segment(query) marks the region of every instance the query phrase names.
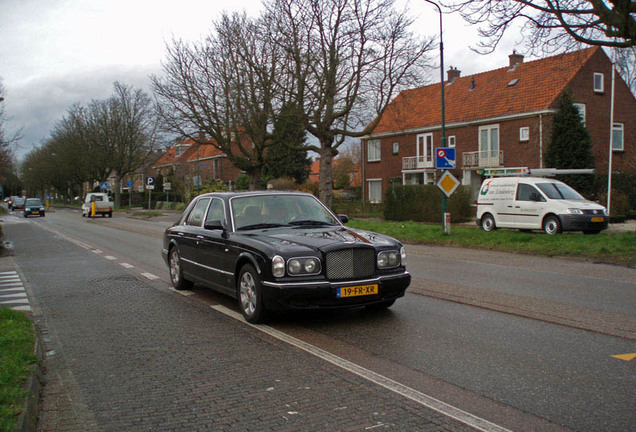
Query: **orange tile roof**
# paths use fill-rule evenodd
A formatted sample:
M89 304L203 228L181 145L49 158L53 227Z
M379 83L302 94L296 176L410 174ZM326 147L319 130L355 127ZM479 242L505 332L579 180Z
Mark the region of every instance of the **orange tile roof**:
M552 105L586 61L601 48L595 47L571 53L563 54L543 59L521 63L513 70L506 67L469 76L459 77L452 84L445 85L445 120L447 124L485 119L505 115L519 114L547 109ZM440 83L404 91L390 103L372 135L402 131L441 124L441 96ZM514 80L519 80L513 85L508 85Z

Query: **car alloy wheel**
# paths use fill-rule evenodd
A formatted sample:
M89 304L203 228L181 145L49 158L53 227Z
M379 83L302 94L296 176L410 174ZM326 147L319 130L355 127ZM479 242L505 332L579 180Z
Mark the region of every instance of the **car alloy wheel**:
M239 278L239 301L241 310L244 317L249 323L261 323L265 320L266 312L262 301L261 284L255 269L252 265L248 264L242 268Z
M170 252L169 264L170 274L171 281L175 289L180 290L188 289L192 287L193 283L185 279L184 279L182 270L181 265L180 257L177 248L173 247Z

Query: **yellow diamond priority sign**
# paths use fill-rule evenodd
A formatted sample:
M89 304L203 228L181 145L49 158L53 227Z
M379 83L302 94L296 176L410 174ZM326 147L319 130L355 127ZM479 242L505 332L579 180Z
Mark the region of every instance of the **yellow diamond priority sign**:
M437 183L437 185L447 197L450 197L455 191L460 184L460 181L455 178L449 171L444 171L444 174L442 175Z

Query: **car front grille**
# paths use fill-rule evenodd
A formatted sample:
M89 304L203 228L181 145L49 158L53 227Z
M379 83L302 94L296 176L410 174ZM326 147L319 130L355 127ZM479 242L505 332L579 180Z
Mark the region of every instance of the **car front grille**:
M374 249L344 249L339 251L328 252L326 255L326 275L329 280L339 280L370 277L375 274L375 266L376 258Z
M603 216L604 214L605 213L601 210L596 209L592 210L588 209L584 209L583 212L584 214L588 215L592 215Z

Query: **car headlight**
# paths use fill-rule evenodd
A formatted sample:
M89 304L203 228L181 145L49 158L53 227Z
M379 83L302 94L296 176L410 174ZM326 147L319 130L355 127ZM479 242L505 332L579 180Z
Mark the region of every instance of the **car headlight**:
M301 258L293 258L288 261L287 266L287 270L289 274L293 276L304 275L308 275L317 274L321 272L321 264L319 259L314 257L305 257Z
M25 208L25 211L31 211L31 209L29 208Z
M567 211L567 213L572 214L583 214L583 211L581 209L577 208L568 208Z
M272 260L272 272L273 276L278 277L283 277L285 273L285 264L284 259L280 256L275 256Z
M378 254L377 259L377 267L380 269L392 268L400 266L401 252L395 251L383 251Z

